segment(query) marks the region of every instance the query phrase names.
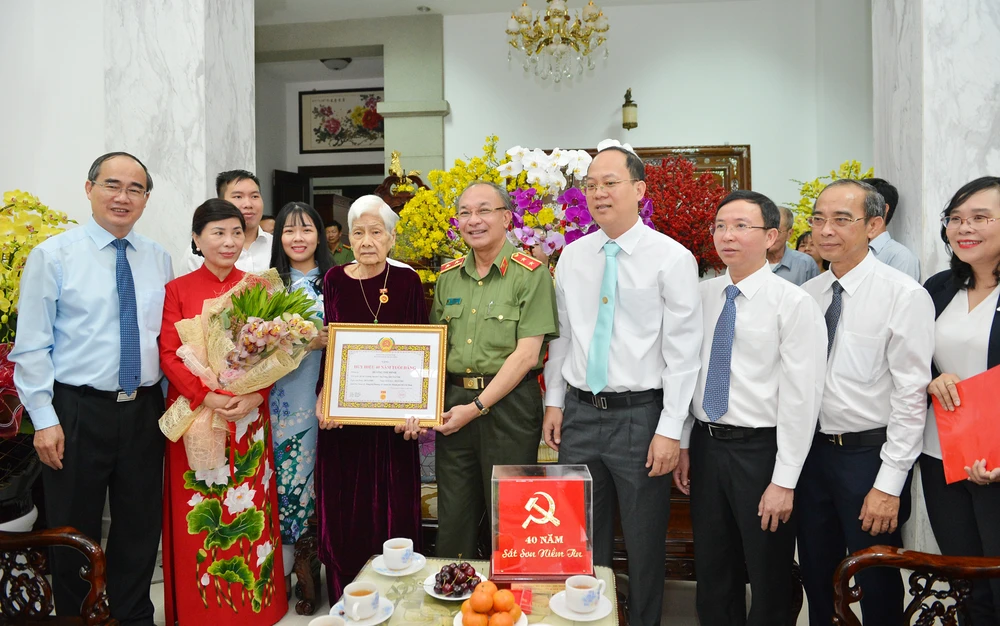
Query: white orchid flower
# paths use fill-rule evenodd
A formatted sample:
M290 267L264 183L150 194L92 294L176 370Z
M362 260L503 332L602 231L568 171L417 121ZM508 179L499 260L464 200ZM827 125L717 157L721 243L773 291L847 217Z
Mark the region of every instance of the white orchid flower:
M522 161L520 159L516 160L512 160L502 164L498 168L498 172L505 177L513 177L519 175L524 169Z
M585 175L588 168L593 159L586 151L578 150L569 155L565 168L566 174L576 178L581 178Z
M566 188L567 183L567 179L560 170L556 169L549 172L547 184L547 190L549 194L556 195Z
M557 166L561 168L566 166L574 151L570 150L563 150L559 148L555 148L550 155Z
M506 151L506 155L513 161L517 161L518 162L522 161L524 157L529 150L520 146L514 146Z
M597 144L597 151L599 152L609 147L619 147L624 149L635 154L635 151L631 145L627 143L623 144L617 140L611 139L606 139Z

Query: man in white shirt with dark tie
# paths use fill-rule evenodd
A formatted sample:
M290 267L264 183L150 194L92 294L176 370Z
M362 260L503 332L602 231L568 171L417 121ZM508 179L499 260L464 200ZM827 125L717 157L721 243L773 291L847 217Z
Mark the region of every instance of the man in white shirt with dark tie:
M692 254L674 240L644 225L637 214L645 192L644 165L635 153L619 146L601 150L589 167L585 184L588 208L601 229L570 244L563 251L555 276L560 335L551 342L545 371L546 389L543 435L547 445L559 451L559 463L587 465L593 477L594 563L611 566L616 498L628 554L630 623L634 626L659 626L665 573L665 540L669 513L670 475L679 458L679 442L699 371L702 325L696 262Z
M818 304L804 291L771 271L765 253L779 236L780 211L766 195L744 190L731 193L720 203L712 229L716 250L728 269L726 274L700 284L705 332L701 349L701 371L681 443L681 458L673 477L678 489L691 496L691 515L695 546L696 604L701 626L730 626L734 624L785 626L791 616L795 528L793 506L796 484L813 438L822 392L825 365L826 329ZM751 585L751 608L747 615L745 585L747 574Z
M909 517L911 468L921 449L934 340L934 306L928 293L911 277L877 260L867 245L872 233L882 224L885 201L871 185L844 178L828 185L817 198L810 221L814 243L832 270L802 285L825 312L828 364L819 417L819 429L801 475L797 511L799 517L798 549L808 601L811 626L831 624L833 602L832 577L839 562L848 554L875 545L902 546L900 527ZM874 567L859 574L857 581L864 593L861 605L864 624L893 625L902 622L903 586L897 570Z

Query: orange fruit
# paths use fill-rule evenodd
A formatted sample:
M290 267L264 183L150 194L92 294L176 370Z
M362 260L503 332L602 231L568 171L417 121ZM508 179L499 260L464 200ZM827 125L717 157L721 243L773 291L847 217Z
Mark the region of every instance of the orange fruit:
M504 611L496 613L489 618L488 626L513 626L514 622L510 613Z
M469 600L465 600L462 604L461 607L461 611L463 614L472 613L473 611L470 604Z
M483 580L485 581L480 582L475 589L475 591L482 591L487 593L491 596L496 593L498 589L496 585L488 580Z
M463 613L462 622L463 626L488 626L488 620L487 616L475 612Z
M509 611L511 615L512 619L515 624L521 619L522 611L519 605L515 604Z
M515 604L515 599L513 593L509 590L505 589L497 591L493 595L493 607L498 611L506 612L511 610L511 609Z
M475 591L468 600L472 609L478 613L486 613L493 608L493 597L489 594L482 591Z

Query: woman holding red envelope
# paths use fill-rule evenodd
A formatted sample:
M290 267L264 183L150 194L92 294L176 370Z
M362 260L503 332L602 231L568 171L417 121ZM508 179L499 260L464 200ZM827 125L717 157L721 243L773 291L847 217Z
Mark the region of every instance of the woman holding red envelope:
M1000 184L1000 177L988 176L971 181L956 192L943 213L941 235L951 254L950 269L931 277L925 285L935 304L936 316L933 379L927 389L943 411L954 411L963 402L956 384L1000 365ZM946 420L944 415L935 418L935 408L931 406L926 424L923 451L920 461L922 483L932 529L943 554L958 556L1000 556L1000 458L986 458L986 446L994 442L988 431L979 430L977 440L983 446L965 468L968 479L947 484L937 420ZM975 625L1000 625L1000 580L973 582L972 596L966 607L968 619ZM950 449L946 439L944 447Z

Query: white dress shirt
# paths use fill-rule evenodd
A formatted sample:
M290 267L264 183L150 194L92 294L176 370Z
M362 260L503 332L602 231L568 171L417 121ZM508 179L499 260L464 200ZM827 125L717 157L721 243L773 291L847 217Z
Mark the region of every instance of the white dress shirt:
M715 423L750 428L777 428L777 453L771 481L779 486L794 489L813 440L822 395L826 365L825 355L827 339L825 321L815 300L800 288L773 273L763 259L761 268L736 284L740 291L734 302L736 309L735 334L731 355L730 384L728 411ZM701 368L691 407L693 413L685 425L680 447L687 448L694 421L710 422L702 406L704 397L715 327L726 302L725 288L734 284L728 273L700 284L705 332L701 349Z
M663 389L663 408L655 434L679 440L697 380L703 331L696 262L691 253L673 239L648 227L637 219L636 224L615 241L622 247L617 257L617 287L608 366L608 390L618 392ZM610 240L602 229L565 246L556 268L555 283L559 323L559 338L549 343L549 358L545 368L546 406L564 407L566 384L595 393L603 390L590 390L586 383L588 353L596 324L606 257L602 247Z
M258 237L249 247L242 249L235 265L237 269L249 273L258 273L270 268L272 249L273 235L258 227ZM195 254L188 249L187 258L187 264L188 272L196 270L204 263L204 257Z
M803 288L817 300L822 311L826 311L832 300L832 283L837 279L843 288L843 307L827 369L825 386L819 418L821 432L829 434L853 433L887 426L887 440L881 451L882 464L873 487L895 497L901 493L907 475L920 451L926 415L926 388L930 380L930 366L934 348L934 308L930 295L911 277L879 261L870 251L862 262L839 279L830 270L804 284Z
M988 370L988 349L991 330L1000 295L1000 285L972 310L968 310L968 290L960 289L935 322L935 339L934 362L939 372L954 374L962 381ZM942 457L933 404L929 404L923 439L923 453L938 459Z
M103 391L119 391L120 339L120 313L116 277L117 251L112 243L116 238L91 218L81 226L56 235L42 242L29 254L21 279L20 303L15 344L9 358L14 364L14 381L20 399L37 430L59 425L59 418L52 406L53 381L75 386L90 386ZM162 320L166 284L174 278L170 257L160 244L138 234L133 229L124 238L129 244L126 253L134 282L141 363L141 387L156 384L161 378L158 342Z

